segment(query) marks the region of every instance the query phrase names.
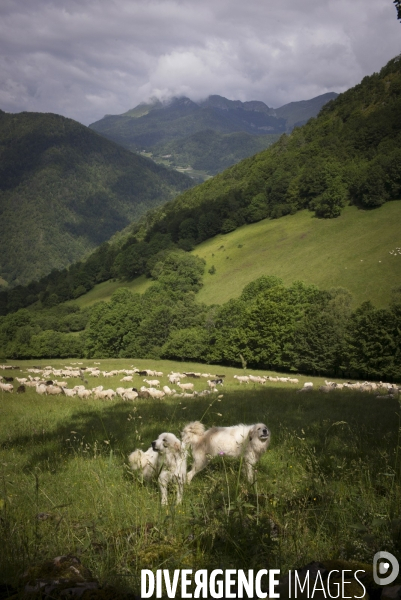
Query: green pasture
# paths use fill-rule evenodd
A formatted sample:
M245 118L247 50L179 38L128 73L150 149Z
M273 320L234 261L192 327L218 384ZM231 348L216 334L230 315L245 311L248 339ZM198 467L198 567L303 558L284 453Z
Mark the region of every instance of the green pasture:
M198 296L199 300L208 304L225 302L231 298L239 296L244 286L262 275L274 275L283 279L286 286L297 280L316 285L321 289L329 289L333 287L345 287L353 294L356 306L369 299L379 308L388 305L392 288L401 286L401 254L394 255L389 252L401 246L399 226L401 219L401 201L394 201L374 210L360 210L353 206L346 207L340 217L333 219L317 219L312 212L306 210L274 220L265 220L242 227L226 235L219 235L197 246L193 252L206 260L204 286ZM211 275L208 271L214 265L216 273Z
M124 282L116 280L111 280L98 284L84 295L79 297L73 301L69 301L69 303L77 304L81 308L91 306L97 302L102 301L109 301L113 293L118 289L122 287L126 287L133 293L143 293L151 285L152 281L151 279L147 279L145 275L143 275L131 281Z
M398 400L347 390L325 394L318 391L322 378L310 378L316 390L308 394L295 393L307 378L299 377L299 385L280 383L240 386L232 376L240 369L162 361L117 359L90 361L18 361L21 371L0 371L0 375L26 376L26 368L36 365L62 366L80 362L82 367L98 364L100 369L149 368L164 371L160 384L165 385L170 370L207 372L225 375L225 384L216 394L203 397L142 400L131 402L40 396L30 387L24 395L0 393L0 532L3 544L0 556L0 580L16 585L25 567L66 553L76 554L98 579L139 593L140 569L175 568L279 568L282 572L302 566L313 560L344 560L371 563L375 551L386 550L401 558L401 472L400 407ZM175 506L172 492L169 507L161 507L157 484L143 482L127 468L127 455L138 446L144 449L164 430L178 435L187 422L201 419L206 426L265 421L272 431L272 444L258 465L256 484L248 484L240 472L240 462L219 456L186 487L182 506ZM86 387L128 387L121 375L110 378L87 378ZM193 380L198 391L207 387L206 380ZM140 387L143 378L135 374L132 386ZM83 382L69 379L69 388Z
M245 285L263 275L274 275L283 279L287 286L297 279L326 290L335 287L345 287L354 295L354 307L369 299L378 307L387 307L393 289L401 286L401 253L389 254L401 245L399 226L401 219L401 201L391 201L372 211L358 209L354 206L346 207L341 216L335 219L317 219L312 212L306 210L274 220L266 219L254 224L244 226L226 235L221 234L197 246L192 252L205 259L206 264L203 287L198 295L199 301L209 304L221 304L239 295ZM112 280L97 285L90 291L73 302L83 308L101 300L109 301L116 288L126 287L135 293L142 293L152 284L151 280L143 276L128 282ZM213 265L216 269L214 274L208 273Z

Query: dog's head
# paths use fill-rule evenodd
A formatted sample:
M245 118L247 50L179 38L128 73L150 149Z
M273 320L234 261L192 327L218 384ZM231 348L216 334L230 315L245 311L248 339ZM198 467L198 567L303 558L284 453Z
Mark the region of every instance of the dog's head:
M175 435L171 433L162 433L156 440L151 443L153 450L161 454L176 453L181 451L181 443Z
M266 444L266 447L270 442L270 431L265 424L259 423L254 425L252 429L250 430L249 435L250 440L258 439L262 443Z

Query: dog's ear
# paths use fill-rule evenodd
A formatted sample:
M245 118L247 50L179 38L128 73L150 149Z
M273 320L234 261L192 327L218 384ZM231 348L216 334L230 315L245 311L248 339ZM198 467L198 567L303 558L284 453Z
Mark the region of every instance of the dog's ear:
M181 449L181 445L179 441L178 441L174 443L174 448L178 453Z

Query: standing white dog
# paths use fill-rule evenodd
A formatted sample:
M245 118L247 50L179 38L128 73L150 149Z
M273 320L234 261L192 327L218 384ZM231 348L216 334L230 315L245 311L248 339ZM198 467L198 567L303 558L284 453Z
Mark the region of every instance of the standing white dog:
M268 447L270 443L270 432L266 425L261 423L250 425L241 424L229 427L213 427L206 431L204 426L199 420L188 424L183 430L181 436L184 444L191 446L194 463L187 476L188 484L196 474L207 466L210 458L219 455L226 455L232 457L242 457L244 470L249 481L254 482L254 466Z
M139 449L131 453L128 458L130 465L133 470L141 470L143 475L144 479L148 479L157 478L161 495L161 502L164 506L168 503L167 492L168 484L172 482L175 484L177 491L177 504L182 502L183 490L184 484L186 480L187 462L186 457L187 453L185 445L172 433L162 433L152 444L150 448L145 452Z

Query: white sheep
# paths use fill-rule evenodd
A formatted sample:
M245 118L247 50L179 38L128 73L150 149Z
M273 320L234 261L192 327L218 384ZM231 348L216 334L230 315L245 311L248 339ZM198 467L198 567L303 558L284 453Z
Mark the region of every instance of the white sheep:
M160 399L164 397L165 395L166 394L162 391L151 387L146 390L150 395L152 398L156 399Z
M251 381L253 383L257 383L264 384L266 383L266 379L262 377L258 376L249 375L249 381Z
M135 400L138 396L138 393L132 390L124 390L126 391L122 394L122 398L126 400L131 400L131 401Z
M132 382L133 378L133 376L132 375L128 375L124 377L119 381L124 382Z
M240 384L244 383L248 384L249 382L249 377L247 376L242 376L234 375L234 378L238 380Z
M329 385L322 385L324 386L320 386L319 389L320 392L328 393L334 390L333 386Z
M12 393L14 389L12 384L8 383L0 383L0 388L2 391Z
M62 393L62 388L58 386L54 385L49 385L45 387L47 388L46 389L45 393L48 395L58 395Z
M183 384L179 383L177 385L183 390L193 390L194 388L194 384L192 383L187 383Z
M63 388L63 393L68 397L74 397L77 393L77 391L73 389L65 388Z
M154 386L159 387L160 385L160 381L158 380L152 380L144 379L143 381L147 383L148 383L149 386L154 387Z

